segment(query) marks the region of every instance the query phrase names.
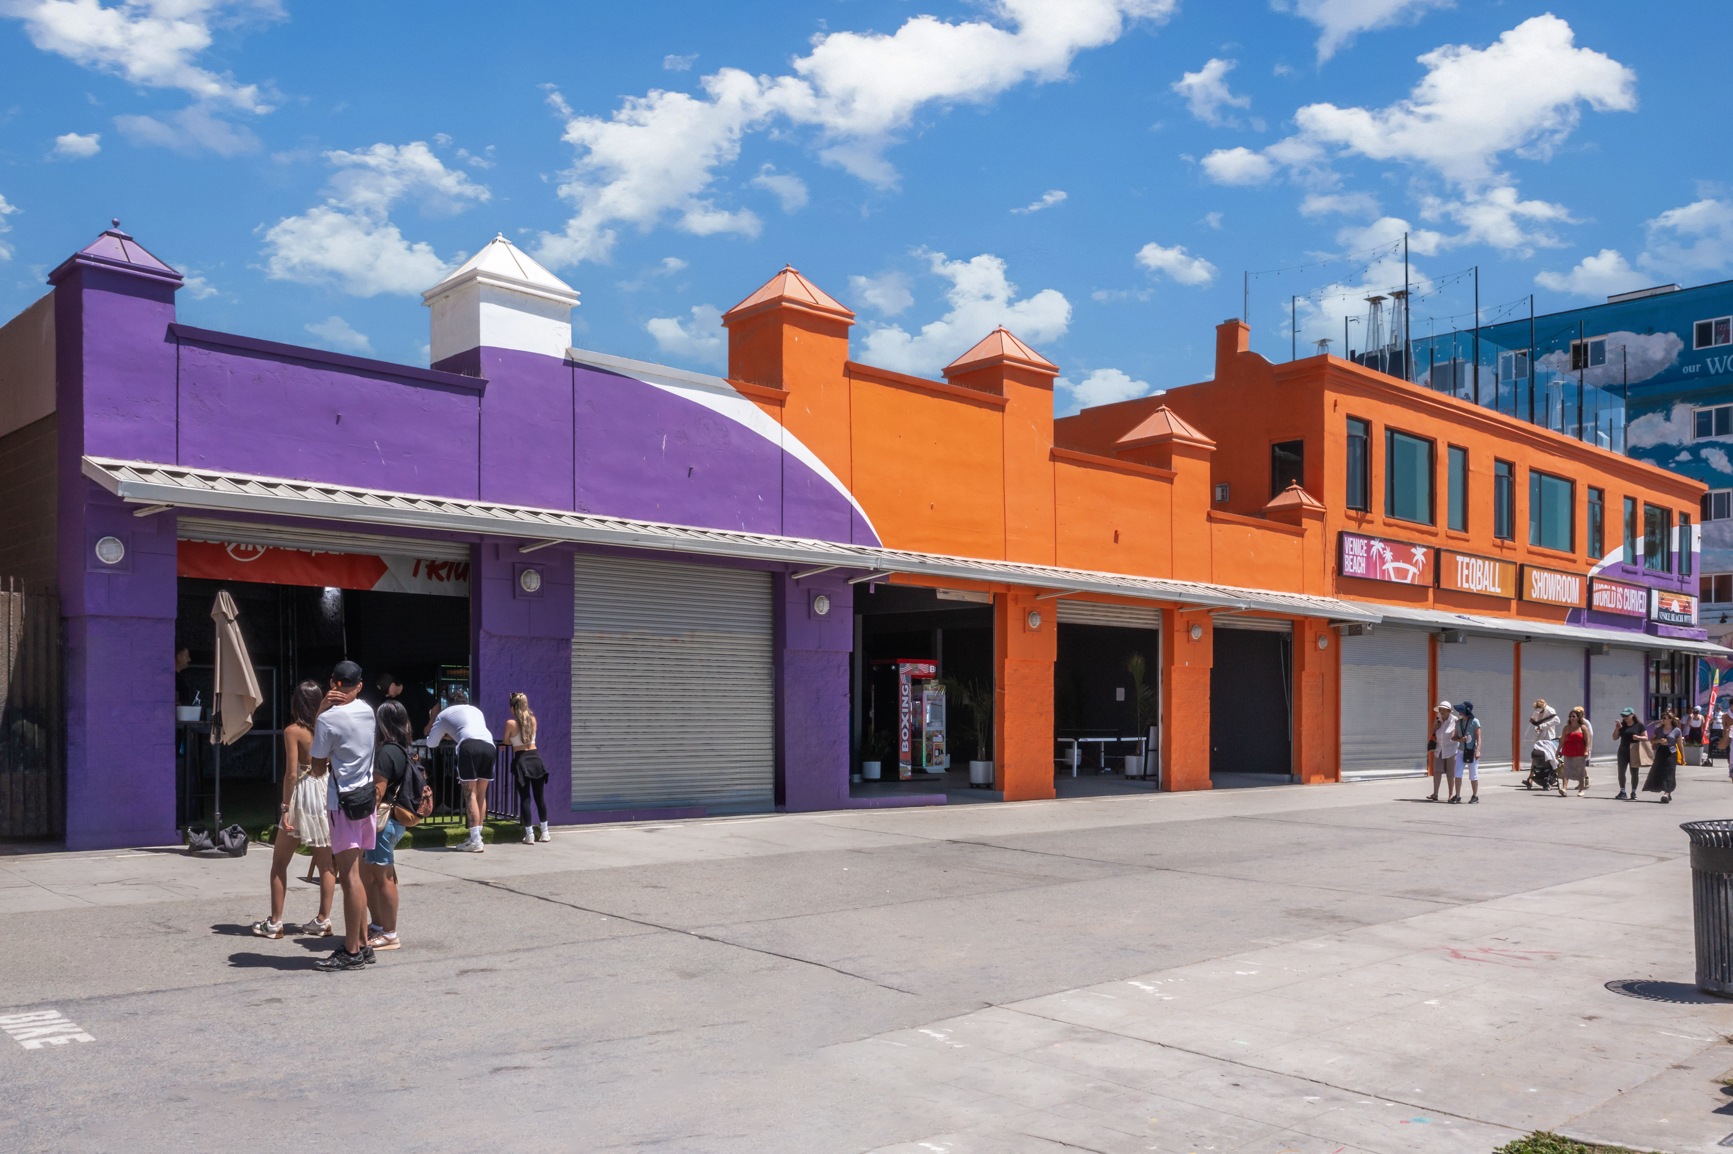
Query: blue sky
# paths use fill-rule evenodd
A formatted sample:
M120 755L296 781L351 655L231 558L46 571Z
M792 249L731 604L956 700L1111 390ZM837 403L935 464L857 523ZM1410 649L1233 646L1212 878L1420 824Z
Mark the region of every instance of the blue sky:
M772 4L316 4L290 0L0 0L0 313L11 315L42 293L44 274L118 215L129 232L191 277L178 310L187 323L414 363L424 361L428 322L417 293L501 231L582 292L574 339L582 346L694 368L720 369L726 349L714 319L788 262L857 311L856 358L929 376L1001 322L1064 367L1060 411L1208 377L1216 322L1242 312L1242 272L1308 266L1253 281L1254 347L1277 360L1290 355L1290 294L1300 293L1298 341L1335 338L1369 291L1401 287L1403 267L1388 245L1410 232L1415 333L1472 323L1469 267L1480 266L1482 306L1559 309L1646 284L1724 280L1733 261L1733 203L1713 86L1723 69L1720 6L1674 2L1661 25L1628 5L1417 0L1281 0L1232 4L1156 0L782 1Z

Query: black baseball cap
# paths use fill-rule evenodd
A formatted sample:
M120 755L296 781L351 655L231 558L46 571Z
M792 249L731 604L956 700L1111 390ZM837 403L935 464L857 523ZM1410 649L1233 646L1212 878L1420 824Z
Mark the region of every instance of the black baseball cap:
M332 681L340 685L347 685L360 684L363 679L363 674L359 665L351 661L345 660L337 663L332 672Z

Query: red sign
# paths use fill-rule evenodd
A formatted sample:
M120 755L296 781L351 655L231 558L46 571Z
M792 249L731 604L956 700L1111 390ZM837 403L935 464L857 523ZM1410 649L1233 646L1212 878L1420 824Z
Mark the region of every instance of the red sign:
M1698 599L1692 595L1651 590L1650 617L1658 623L1676 626L1695 626L1697 622Z
M470 563L466 561L432 560L406 557L317 552L242 544L181 540L177 549L177 575L182 577L393 592L406 592L465 597L469 594Z
M1591 601L1590 608L1596 611L1641 617L1648 616L1649 588L1594 577L1591 581Z
M1340 571L1343 576L1411 585L1435 585L1434 548L1427 546L1352 533L1344 531L1340 535Z
M1583 606L1586 581L1585 575L1546 569L1530 565L1524 565L1521 583L1521 600L1554 605L1574 607Z
M913 710L913 681L919 679L924 680L937 678L937 664L931 661L898 660L896 664L898 675L899 741L899 780L912 780L913 755L912 736Z
M1517 582L1517 566L1509 561L1458 553L1446 550L1440 552L1439 575L1439 586L1445 589L1508 599L1516 596Z

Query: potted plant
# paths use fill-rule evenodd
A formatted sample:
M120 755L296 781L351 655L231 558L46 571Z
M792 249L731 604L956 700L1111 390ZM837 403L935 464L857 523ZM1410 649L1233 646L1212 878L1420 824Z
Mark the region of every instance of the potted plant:
M943 681L960 737L967 735L976 757L969 762L969 783L972 788L991 788L994 780L994 769L990 754L993 731L994 696L992 687L978 682L964 682L954 677L947 677ZM967 724L961 724L963 714L957 710L966 710Z
M886 760L892 760L898 755L896 733L890 729L876 728L869 732L864 747L865 756L861 765L861 777L867 781L877 781L882 779L882 763Z
M1155 717L1156 707L1154 687L1147 683L1147 661L1141 653L1134 652L1127 660L1125 668L1132 681L1132 699L1134 717L1135 735L1140 738L1146 737ZM1143 776L1151 762L1148 754L1128 755L1125 762L1125 776Z

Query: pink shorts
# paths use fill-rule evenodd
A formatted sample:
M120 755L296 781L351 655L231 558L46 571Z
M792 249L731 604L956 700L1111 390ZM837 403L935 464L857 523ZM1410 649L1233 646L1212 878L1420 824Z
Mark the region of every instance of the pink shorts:
M361 820L351 820L340 810L330 810L328 814L330 822L331 851L334 855L351 849L373 850L377 842L377 831L375 815L371 813Z

